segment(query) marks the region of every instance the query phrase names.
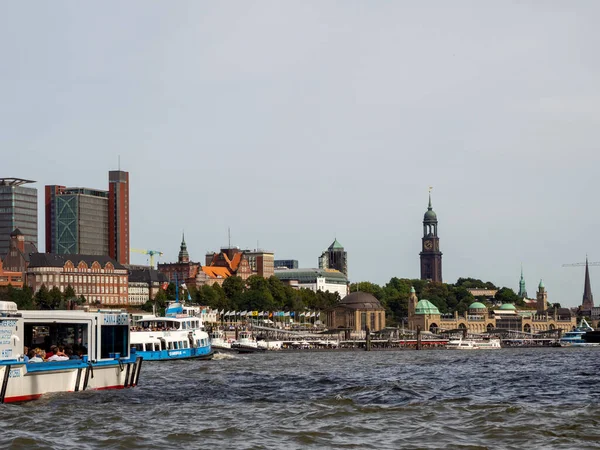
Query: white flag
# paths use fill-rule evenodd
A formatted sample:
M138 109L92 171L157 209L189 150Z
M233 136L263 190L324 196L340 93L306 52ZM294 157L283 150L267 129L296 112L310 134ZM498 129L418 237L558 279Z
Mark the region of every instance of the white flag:
M183 289L187 289L187 287L185 283L185 282L183 283L179 286Z

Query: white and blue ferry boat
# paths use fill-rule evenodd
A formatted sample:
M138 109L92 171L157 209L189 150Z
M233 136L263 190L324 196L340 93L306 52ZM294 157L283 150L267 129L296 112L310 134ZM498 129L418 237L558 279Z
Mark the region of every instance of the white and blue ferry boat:
M37 399L46 393L73 392L89 389L99 390L128 388L137 385L141 371L142 359L131 350L129 341L130 331L128 314L120 312L96 312L56 310L50 311L18 311L15 302L0 302L0 403L20 402ZM24 348L47 347L51 345L74 345L83 353L80 359L72 359L63 361L29 362L24 353Z
M131 345L138 355L142 356L147 361L157 361L187 359L212 359L213 353L208 333L204 331L201 317L190 316L183 312L183 307L179 302L169 305L164 317L145 317L138 320L133 324L133 330L131 334Z

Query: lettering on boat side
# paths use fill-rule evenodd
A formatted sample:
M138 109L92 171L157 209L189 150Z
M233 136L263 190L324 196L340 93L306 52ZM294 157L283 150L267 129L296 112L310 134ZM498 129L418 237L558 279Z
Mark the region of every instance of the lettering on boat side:
M169 356L178 356L183 354L183 352L181 351L169 351Z
M11 345L11 338L15 329L17 325L17 320L0 320L0 345ZM5 356L3 353L2 357L4 358ZM10 350L10 351L12 355L12 350Z
M129 323L129 319L127 315L118 315L113 314L109 315L104 315L103 325L128 325Z
M16 378L21 377L21 373L20 369L11 369L9 374L9 378Z

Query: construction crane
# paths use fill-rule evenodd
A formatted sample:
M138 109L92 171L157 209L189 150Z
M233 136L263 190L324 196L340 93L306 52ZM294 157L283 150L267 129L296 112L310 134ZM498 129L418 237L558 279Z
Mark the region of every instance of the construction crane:
M575 263L567 264L563 264L562 267L569 267L586 266L586 264L589 266L600 266L600 262L582 262L580 263Z
M130 251L133 252L148 255L150 260L150 264L151 268L154 268L154 255L161 256L163 255L163 253L159 251L143 249L139 249L131 248Z

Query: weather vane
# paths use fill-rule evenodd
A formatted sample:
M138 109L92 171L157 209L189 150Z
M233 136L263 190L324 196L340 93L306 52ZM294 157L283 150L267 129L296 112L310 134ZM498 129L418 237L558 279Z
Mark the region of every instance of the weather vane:
M433 186L429 186L429 192L431 192L433 188Z

